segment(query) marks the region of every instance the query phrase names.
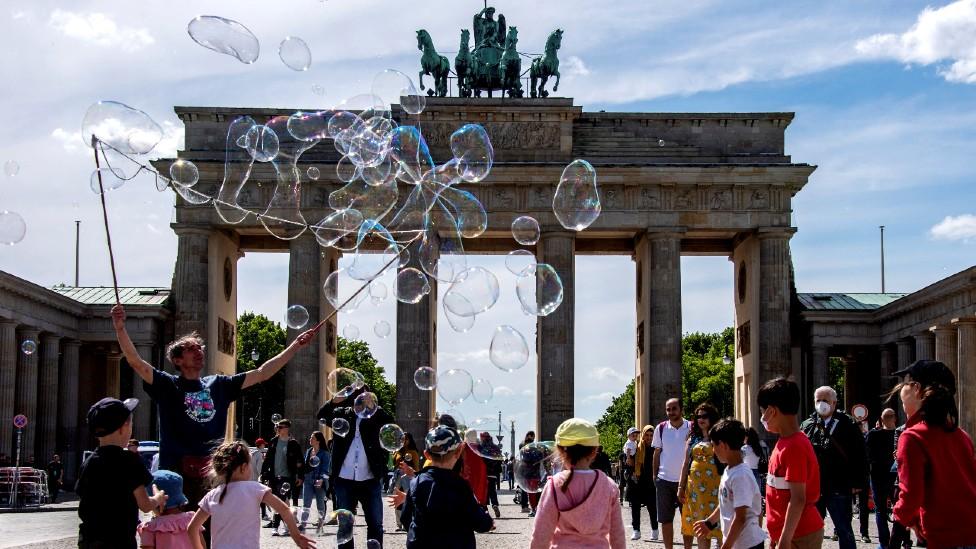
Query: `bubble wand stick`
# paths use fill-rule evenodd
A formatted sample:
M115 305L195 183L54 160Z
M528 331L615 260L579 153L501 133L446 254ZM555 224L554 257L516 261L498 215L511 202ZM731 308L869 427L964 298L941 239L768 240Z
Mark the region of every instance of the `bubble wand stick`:
M96 172L98 178L99 192L101 203L107 243L110 259L114 293L115 294L116 304L120 304L119 292L118 287L116 271L107 214L105 198L105 193L103 185L98 152L98 145L100 142L97 137L93 134L91 138L91 142L95 158Z

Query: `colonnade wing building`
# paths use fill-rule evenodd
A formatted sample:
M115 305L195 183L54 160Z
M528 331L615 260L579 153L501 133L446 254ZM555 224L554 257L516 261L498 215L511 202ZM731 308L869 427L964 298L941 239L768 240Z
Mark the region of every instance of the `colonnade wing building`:
M872 419L879 414L880 392L891 385L893 367L927 355L943 359L959 373L960 402L968 429L976 427L971 387L976 370L976 270L970 269L912 294L797 294L790 248L793 197L804 188L816 166L794 162L785 149L785 133L794 113L586 113L570 99L432 99L419 117L393 110L399 124L420 124L436 162L450 159L449 135L464 123L481 123L489 133L497 158L488 179L461 187L477 196L488 212L488 232L463 242L468 254L504 254L523 247L556 269L565 285L562 306L537 322L537 431L542 439L551 439L559 422L574 415L574 326L576 294L588 291L574 281L575 255L628 255L634 260L636 277L636 325L620 325L618 329L635 333L636 424L643 425L662 419L665 400L681 393L681 255L715 255L729 258L733 280L736 415L751 425L760 424L754 396L762 382L782 374L795 377L807 396L828 378L829 357L840 357L847 370L847 402L868 404ZM308 231L292 239L276 238L252 215L236 225L225 222L212 206L177 200L174 228L179 240L171 294L145 313L157 315L146 328L146 354L159 353L160 335L198 331L206 336L209 372L234 373L237 308L237 261L248 252L289 253L288 303L305 305L313 319L327 317L333 310L321 291L325 279L338 268L339 250L321 247ZM435 394L417 389L412 377L417 366L437 366L437 287L418 304L396 303L396 365L385 365L397 378L397 422L417 437L424 433L435 406ZM176 107L186 127L185 148L178 156L195 162L201 175L196 189L215 197L223 181L227 127L237 116L248 115L260 123L295 111L212 107ZM327 373L336 366L336 326L334 320L287 367L284 413L301 433L317 427L313 416L326 397ZM602 215L584 232L567 231L552 213L553 194L563 168L576 157L588 160L597 169L602 205ZM301 190L287 196L310 224L330 213L329 194L342 186L334 167L341 157L329 139L302 154L297 170L303 175ZM30 329L62 338L75 336L41 325L9 305L17 293L0 286L0 316L8 320L0 345L0 417L20 410L21 396L12 389L21 329ZM83 360L75 411L85 410L95 396L115 388L104 372L113 368L107 305L99 309L62 305L78 317L92 313L106 324L92 344L106 350L87 367L104 373L87 375ZM257 163L237 200L246 209L264 212L276 191L274 166ZM543 231L537 246L524 247L513 241L509 228L514 217L535 216ZM46 361L42 341L39 368L64 369L64 358ZM45 290L33 287L69 304L71 289ZM320 180L305 180L305 169L320 167ZM91 444L77 433L69 442L79 447ZM164 174L172 160L159 160L155 166ZM0 443L7 444L11 434L0 430ZM129 385L120 377L122 396Z

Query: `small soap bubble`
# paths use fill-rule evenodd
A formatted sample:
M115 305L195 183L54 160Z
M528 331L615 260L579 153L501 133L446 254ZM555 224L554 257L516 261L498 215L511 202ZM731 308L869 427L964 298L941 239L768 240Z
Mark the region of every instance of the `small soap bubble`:
M487 133L482 126L475 124L466 124L452 134L450 140L450 146L454 157L457 161L457 173L465 182L477 182L483 180L491 170L494 158L494 153L492 145Z
M360 331L358 327L354 324L347 324L343 329L342 334L345 339L349 341L354 341L359 339L360 335Z
M244 147L255 161L262 162L268 162L274 159L278 155L280 148L280 142L278 137L274 130L264 125L255 125L248 130L244 137Z
M310 180L318 180L320 176L320 171L318 167L312 166L307 169L307 175Z
M311 63L311 53L305 41L297 37L288 36L279 44L279 56L285 65L295 71L307 71Z
M379 73L374 77L371 90L372 94L382 99L385 104L400 104L404 111L410 114L420 114L426 106L426 96L419 91L410 77L399 71L392 69L388 69Z
M309 465L314 468L319 466L321 461L319 457L316 455L314 455L309 458Z
M190 188L197 183L199 179L199 171L197 167L193 162L183 159L178 159L170 165L169 170L170 178L175 182Z
M506 267L509 271L517 276L525 276L533 273L537 261L535 255L527 250L519 249L511 252L506 256L505 263Z
M256 61L260 52L260 45L258 39L247 27L236 21L216 16L198 16L191 20L187 27L187 32L193 40L202 46L217 52L231 56L246 64L250 64Z
M272 423L276 424L282 420L283 418L281 414L276 413L271 416L271 419Z
M382 549L382 545L381 544L378 540L374 539L368 539L366 545L366 549ZM322 0L323 2L326 0Z
M414 304L419 302L426 295L430 292L430 285L425 274L417 269L412 267L408 267L400 270L397 275L394 290L394 295L398 301L409 304Z
M367 391L357 396L354 401L353 409L357 416L363 419L367 419L373 416L376 412L378 408L378 400L375 394Z
M328 426L328 423L326 419L324 418L320 418L319 421L319 425L320 429L322 429Z
M286 314L286 324L291 329L297 330L307 325L309 318L309 314L306 308L301 305L295 305L288 307Z
M443 310L450 326L456 332L461 333L465 333L471 330L474 326L477 315L463 316L457 315L445 306Z
M4 171L7 176L12 177L16 176L19 173L20 167L19 163L13 160L9 160L4 163Z
M658 142L658 146L660 147L664 147L666 144L665 140L661 139L659 139Z
M476 379L473 385L471 395L476 402L487 404L493 396L493 386L488 380L482 379Z
M534 245L538 242L540 235L540 228L537 220L529 216L520 216L513 221L511 227L513 238L520 244L528 246Z
M416 369L413 376L415 384L419 389L427 391L433 390L437 384L437 379L436 370L427 366L421 366Z
M340 418L334 418L331 425L333 430L337 435L342 437L346 436L349 432L350 428L350 424L346 419Z
M384 339L390 336L392 329L390 324L385 320L380 320L375 323L374 328L374 332L379 338Z
M388 296L388 289L385 283L379 280L374 280L369 286L368 291L373 304L378 304L386 300Z
M280 485L279 489L279 493L283 496L286 497L290 496L291 486L288 482L284 482Z
M353 541L354 535L355 517L352 512L344 509L338 509L332 514L331 518L335 520L337 524L336 540L337 544L343 544Z
M444 306L457 316L472 316L487 311L497 303L500 292L497 278L491 271L479 266L466 269L459 274L444 295Z
M599 216L602 208L595 170L589 162L578 158L564 168L553 199L553 211L560 224L567 229L581 231L591 225Z
M452 405L456 406L469 397L472 391L474 381L471 375L467 370L459 369L450 369L439 376L437 386L439 395Z
M404 432L397 424L386 424L381 427L379 433L379 441L381 446L388 451L393 452L399 449L403 445Z
M325 95L326 91L324 87L324 86L317 84L313 84L311 87L311 91L316 95L322 96Z
M13 245L23 240L26 234L27 226L25 221L21 215L15 212L4 210L0 212L0 244L5 245Z
M530 273L517 279L516 292L524 313L529 315L540 316L547 316L559 307L563 299L563 285L561 279L556 271L551 265L541 263L534 266L534 275Z
M25 355L29 356L34 354L37 349L37 345L35 341L31 339L25 339L21 345L21 350Z
M501 370L510 372L522 368L528 360L529 354L528 346L524 337L518 330L509 325L502 325L497 327L491 341L489 351L489 358L492 363Z
M126 181L123 173L118 168L102 167L93 171L90 177L90 188L93 193L99 194L120 188Z
M327 391L330 397L334 397L338 396L344 398L348 397L357 390L364 386L365 381L362 375L357 371L346 368L336 368L327 376Z

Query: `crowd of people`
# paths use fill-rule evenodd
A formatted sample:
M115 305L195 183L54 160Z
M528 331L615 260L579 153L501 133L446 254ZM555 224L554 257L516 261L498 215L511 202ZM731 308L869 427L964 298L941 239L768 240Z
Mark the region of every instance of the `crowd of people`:
M755 549L765 546L804 549L822 546L825 516L831 517L841 549L853 549L852 506L859 502L862 541L866 541L869 494L875 503L880 545L892 549L910 548L912 542L935 549L976 547L976 532L964 520L976 516L976 458L970 436L958 427L954 374L941 362L921 360L897 374L904 378L890 395L899 397L908 421L898 428L895 410L884 409L875 428L863 435L856 422L837 407L837 393L827 386L813 392L815 411L809 418L798 418L801 396L797 384L783 377L766 382L756 394L765 440L775 443L769 452L759 432L732 418L721 418L711 403L698 404L688 421L679 398L666 401L664 422L630 429L615 467L603 451L595 425L578 417L565 420L555 432L554 456L534 475L519 474L519 460L504 456L489 434L462 427L450 415L437 416L420 447L407 432L400 448L390 454L380 443L379 430L394 419L380 407L371 415L357 414L352 403L367 387L341 392L317 412L324 425L342 418L350 432L327 440L320 430L309 434L306 448L291 433L291 422L285 418L275 424L276 436L252 449L240 441L221 442L228 407L245 387L267 380L313 337L308 331L258 370L234 376L203 376L203 343L197 335L182 337L168 346L167 357L180 374L168 374L142 361L125 332L125 311L118 305L112 315L123 352L155 401L160 419L159 468L152 474L136 453L125 451L131 436L131 415L138 401L105 398L91 406L87 420L100 445L82 466L76 490L81 497L79 548L131 547L137 544L155 547L259 547L261 518L278 534L290 536L298 547L315 547L314 539L305 534L314 504L320 529L329 508L362 512L367 538L382 547L384 492L411 549L476 547L475 533L492 531L500 514L498 491L503 478L518 484L517 500L534 520L530 547L626 547L622 502L629 501L633 541L641 538L641 513L648 508L652 539L662 539L666 549L672 549L677 515L684 549L709 549L714 539L725 549ZM531 431L520 444L520 453L541 452ZM154 513L151 521L139 524L139 511ZM339 548L351 549L352 539L339 539Z

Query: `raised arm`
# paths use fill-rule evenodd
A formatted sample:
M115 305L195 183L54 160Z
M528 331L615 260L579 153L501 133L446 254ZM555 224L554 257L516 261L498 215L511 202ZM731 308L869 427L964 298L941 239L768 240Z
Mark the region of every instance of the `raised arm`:
M116 331L117 339L119 344L128 364L139 377L148 384L152 384L153 378L153 367L139 355L126 330L125 326L126 316L124 308L120 304L116 304L111 310L113 325Z
M309 344L318 331L314 328L302 333L287 347L280 353L267 361L260 367L246 373L242 388L247 388L253 385L261 383L268 380L284 366L296 353L301 348Z

